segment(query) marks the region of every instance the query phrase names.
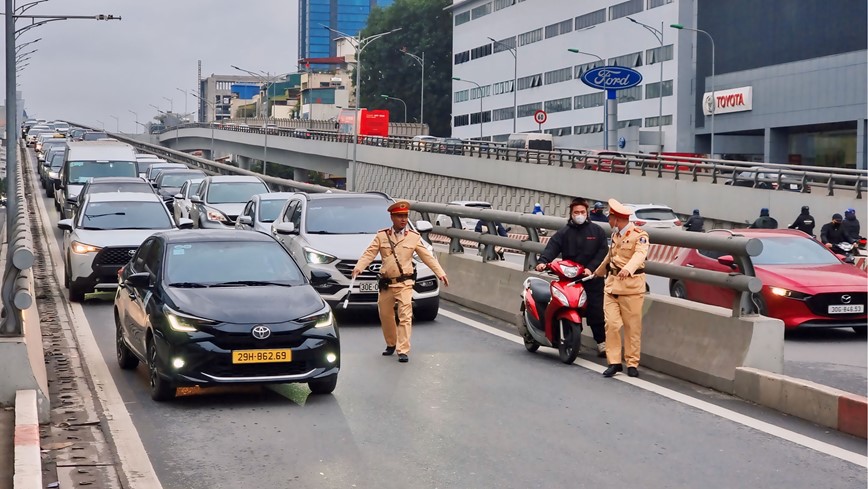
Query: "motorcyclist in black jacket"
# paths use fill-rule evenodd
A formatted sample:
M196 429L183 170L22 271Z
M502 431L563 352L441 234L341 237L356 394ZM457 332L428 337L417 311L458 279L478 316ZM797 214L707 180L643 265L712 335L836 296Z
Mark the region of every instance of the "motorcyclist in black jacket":
M822 226L820 235L822 243L833 252L837 254L847 254L836 245L843 242L850 243L855 243L857 238L849 235L842 223L842 218L841 214L835 213L832 217L832 221Z
M692 215L689 217L684 225L684 229L687 231L698 232L704 232L704 218L700 214L699 209L694 209Z
M800 214L795 220L792 225L788 226L789 229L797 229L813 237L814 236L815 220L810 214L809 206L802 206Z
M591 270L595 270L603 261L608 251L608 243L606 234L600 226L590 221L588 217L588 203L585 199L577 198L570 203L570 216L566 226L557 231L550 239L544 251L540 256L536 271L542 271L546 265L558 257L578 263ZM605 356L605 321L603 309L603 290L604 282L602 278L595 278L583 283L587 296L587 319L597 345L598 356Z
M854 208L850 208L845 211L843 220L842 225L850 236L857 240L861 235L861 228L859 220L856 217L855 210Z

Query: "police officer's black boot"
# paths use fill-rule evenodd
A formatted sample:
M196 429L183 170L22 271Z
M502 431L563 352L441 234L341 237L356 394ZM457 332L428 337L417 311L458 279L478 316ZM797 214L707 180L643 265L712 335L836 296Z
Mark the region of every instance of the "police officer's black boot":
M609 378L609 377L613 377L617 372L622 372L624 367L620 364L612 364L603 372L603 376Z
M387 346L385 350L382 353L383 356L390 356L395 353L396 347L394 346Z

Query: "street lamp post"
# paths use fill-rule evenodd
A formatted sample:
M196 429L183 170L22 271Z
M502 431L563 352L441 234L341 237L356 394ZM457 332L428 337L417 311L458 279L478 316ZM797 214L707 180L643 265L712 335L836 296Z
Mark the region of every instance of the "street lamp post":
M508 49L514 58L514 83L513 87L514 101L514 108L513 133L517 133L517 93L518 89L517 84L517 40L515 48L494 39L490 37L487 38L493 42L493 43L501 45Z
M404 100L401 99L396 97L392 97L384 94L385 95L381 95L382 98L388 100L396 100L402 103L404 108L404 123L407 123L407 106Z
M604 113L603 121L604 125L603 131L604 143L602 149L607 150L608 148L608 127L607 107L604 99L603 107ZM605 65L605 60L598 55L592 53L581 51L575 48L568 48L567 51L573 53L586 55L594 57L602 63L602 65Z
M420 118L420 124L424 124L424 94L425 72L425 55L424 50L421 54L421 57L411 53L402 48L401 53L410 57L420 64L421 68L421 83ZM406 116L405 121L406 123Z
M480 86L477 82L470 80L464 79L457 77L452 77L453 80L466 82L475 85L479 91L480 109L480 141L484 140L483 139L483 121L484 123L483 114L483 94Z
M210 155L211 160L214 160L214 125L216 121L216 104L202 98L198 94L192 93L193 96L200 101L212 107L215 113L215 121L209 121L209 125L211 130Z
M165 100L170 102L170 112L174 113L173 104L173 99L171 98L165 97L161 97Z
M252 76L257 77L261 83L265 86L264 101L260 100L261 113L264 110L262 128L264 133L264 137L262 165L262 170L263 176L267 174L266 169L267 165L268 133L267 122L270 116L269 99L268 93L270 88L276 81L284 75L275 75L273 76L269 73L258 73L232 65L230 66L239 71L245 72Z
M176 87L176 91L177 90L185 94L185 106L184 113L185 117L187 116L187 112L188 108L187 101L188 100L186 91Z
M357 39L345 33L321 24L322 27L335 34L345 37L355 48L356 73L355 94L354 127L353 150L353 170L357 160L357 146L359 134L359 116L361 97L361 89L360 85L361 79L361 59L364 49L373 42L385 36L401 30L403 28L398 28L366 37Z
M662 59L657 61L660 67L658 94L659 99L658 108L658 157L662 155L663 149L662 129L663 123L662 115L663 116L662 106L663 104L663 63ZM628 16L627 19L636 24L640 25L650 32L651 32L658 41L660 45L660 52L658 58L662 57L663 53L664 40L663 39L663 23L661 20L661 27L659 30L656 28L638 21Z
M712 36L707 32L703 30L694 28L686 27L681 24L671 24L670 27L680 30L688 30L701 33L707 36L711 43L712 51L712 72L711 76L712 82L712 90L711 95L712 99L711 110L711 130L710 153L712 158L714 158L714 122L717 102L715 95L715 45Z
M119 119L118 117L114 115L110 115L111 118L115 119L116 123L116 133L120 133L119 128Z
M138 121L138 117L137 113L129 109L128 108L128 112L132 113L134 116L134 120L135 124L134 129L136 132L138 129L139 122Z
M104 122L100 121L101 120L96 120L96 122L100 124L102 130L103 130L104 132L105 128Z

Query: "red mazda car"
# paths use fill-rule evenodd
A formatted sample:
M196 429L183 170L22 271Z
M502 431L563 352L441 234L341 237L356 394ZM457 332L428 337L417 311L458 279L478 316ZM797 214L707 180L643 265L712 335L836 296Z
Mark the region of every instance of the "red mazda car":
M838 328L851 327L859 334L866 334L868 291L868 273L850 264L845 264L834 254L817 241L797 230L738 229L734 230L714 230L709 233L729 233L761 240L763 244L762 254L752 258L756 276L762 280L763 289L754 297L761 314L783 320L786 329L803 328ZM670 295L726 308L731 308L737 294L734 290L691 281L670 279ZM738 269L731 256L708 250L683 249L676 258L674 265L724 272L730 272Z

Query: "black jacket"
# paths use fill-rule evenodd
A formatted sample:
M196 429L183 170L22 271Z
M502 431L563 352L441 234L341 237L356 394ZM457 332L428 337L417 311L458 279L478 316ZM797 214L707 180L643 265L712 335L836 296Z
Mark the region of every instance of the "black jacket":
M778 224L777 220L768 216L762 216L757 219L748 228L765 229L778 229Z
M571 220L567 225L559 230L552 236L538 262L549 263L559 256L563 259L574 261L593 271L603 262L608 251L608 244L607 237L601 227L589 221L581 225L576 224Z
M796 229L806 233L807 234L813 236L814 234L815 222L814 218L810 214L802 213L795 220L791 226L789 226L789 229Z
M860 224L857 218L854 216L847 215L842 222L842 225L849 235L855 239L861 236L860 231Z
M855 242L856 238L849 235L842 223L836 227L833 223L827 223L822 226L820 235L821 237L821 242L825 244L828 243L835 245L842 242L851 243Z
M699 215L691 215L687 220L684 226L685 230L689 231L698 232L704 232L704 218Z
M598 212L591 211L589 214L589 218L591 221L598 222L604 222L608 223L608 217L602 210Z

